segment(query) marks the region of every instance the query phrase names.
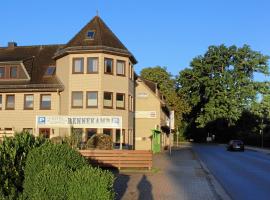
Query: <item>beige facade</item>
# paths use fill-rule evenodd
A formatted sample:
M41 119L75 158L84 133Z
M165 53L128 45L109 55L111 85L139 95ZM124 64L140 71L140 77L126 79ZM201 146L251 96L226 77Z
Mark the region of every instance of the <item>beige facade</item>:
M60 94L61 110L61 115L80 116L121 116L123 120L123 141L127 144L133 145L134 124L133 121L135 111L130 109L131 103L129 99L130 97L134 97L134 77L129 75L131 70L133 74L133 67L128 57L119 56L103 53L86 53L82 54L71 54L61 58L56 61L57 68L56 69L56 74L65 86L65 90ZM91 108L87 108L87 100L86 96L87 92L97 92L97 107ZM83 97L82 100L82 107L78 108L74 108L72 105L72 92L81 92ZM87 73L87 60L90 58L96 58L98 62L98 69L96 73ZM74 74L73 69L73 60L79 58L83 60L83 73ZM104 108L104 92L112 92L112 108ZM113 63L113 70L112 74L106 74L104 70L105 68L104 64L105 58L111 59ZM116 97L116 93L124 94L124 108L117 108ZM117 75L116 66L118 61L123 61L125 66L124 75ZM112 132L113 139L116 143L116 130L111 130ZM98 129L96 133L103 133L103 129ZM66 131L65 128L59 132Z
M136 82L136 92L135 97L136 95L135 111L136 109L135 116L135 128L136 132L135 137L135 149L146 150L151 150L152 141L151 138L152 134L152 130L155 129L160 130L162 133L161 138L162 142L162 146L164 146L168 143L166 135L161 129L166 126L166 122L168 118L168 112L166 115L166 109L165 104L160 97L160 96L155 84L145 80L138 78ZM147 84L147 83L152 85L152 90Z
M18 46L13 41L5 48L0 48L0 137L5 133L12 133L27 130L36 135L43 135L50 138L58 136L68 136L71 132L71 128L49 127L36 127L36 116L122 116L122 130L114 129L87 127L79 128L83 133L83 140L87 140L94 134L107 134L111 135L115 144L119 145L121 138L123 146L130 149L151 149L151 129L160 128L164 125L167 116L163 110L164 103L159 96L157 90L153 91L153 87L149 87L138 78L135 88L134 71L133 65L137 63L135 58L97 15L84 27L65 45L52 45ZM135 119L135 109L138 115Z
M55 92L27 92L25 93L0 93L2 100L2 104L0 112L0 122L1 134L7 131L20 132L26 129L34 133L32 134L38 135L38 131L36 128L36 115L59 115L59 93ZM40 108L41 95L51 95L51 108L49 110ZM25 109L25 95L34 95L33 105L33 109ZM14 109L7 109L7 96L14 95L15 99L14 103L15 103ZM57 129L51 129L51 133L50 137L58 136L59 133Z

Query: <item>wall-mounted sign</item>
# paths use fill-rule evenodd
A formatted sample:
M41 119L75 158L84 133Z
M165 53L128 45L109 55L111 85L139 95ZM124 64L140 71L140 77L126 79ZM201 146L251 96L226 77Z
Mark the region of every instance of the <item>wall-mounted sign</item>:
M60 115L56 116L36 116L36 126L39 127L49 127L68 128L72 127L77 128L117 128L121 129L122 127L122 117L120 116L63 116Z
M148 93L144 92L138 92L137 94L137 98L147 98L148 97Z
M156 111L136 111L135 114L135 118L157 118L157 114Z

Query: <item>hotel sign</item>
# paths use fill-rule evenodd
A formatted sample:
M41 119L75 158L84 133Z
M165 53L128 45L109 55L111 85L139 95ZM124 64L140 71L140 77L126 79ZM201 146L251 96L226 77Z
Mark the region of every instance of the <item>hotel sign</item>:
M39 127L47 127L68 128L73 127L76 128L117 128L121 129L122 127L122 117L120 116L63 116L60 115L56 116L36 116L36 126Z
M157 115L156 111L136 111L135 114L135 118L148 118L152 119L157 118Z

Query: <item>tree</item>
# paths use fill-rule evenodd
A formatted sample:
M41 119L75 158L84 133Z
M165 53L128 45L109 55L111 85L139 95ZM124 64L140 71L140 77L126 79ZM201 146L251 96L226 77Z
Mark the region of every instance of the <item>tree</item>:
M145 68L142 70L140 74L142 78L155 82L158 86L158 88L162 94L165 98L166 102L171 110L175 110L175 123L177 127L180 125L183 117L183 114L187 113L191 110L190 109L185 99L176 92L177 87L176 82L173 76L169 73L165 67L155 66L157 67L151 67Z
M209 123L217 120L221 120L229 126L233 124L241 117L243 110L250 108L251 104L255 101L259 91L266 86L267 83L257 82L253 79L255 73L260 73L265 75L269 75L268 66L268 61L269 57L264 55L259 52L253 51L249 46L245 45L239 48L235 46L226 47L224 44L219 46L210 46L205 54L197 57L192 60L190 68L188 68L179 73L177 80L179 87L179 93L185 96L192 109L189 119L195 123L197 127L203 128Z

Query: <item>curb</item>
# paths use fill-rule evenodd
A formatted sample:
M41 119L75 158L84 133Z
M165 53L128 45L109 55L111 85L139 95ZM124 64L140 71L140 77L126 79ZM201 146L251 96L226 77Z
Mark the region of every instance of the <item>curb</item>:
M206 177L209 184L217 198L217 200L232 200L232 198L229 194L222 186L210 171L204 162L200 159L195 151L192 152L194 152L199 163L202 168L206 174Z

